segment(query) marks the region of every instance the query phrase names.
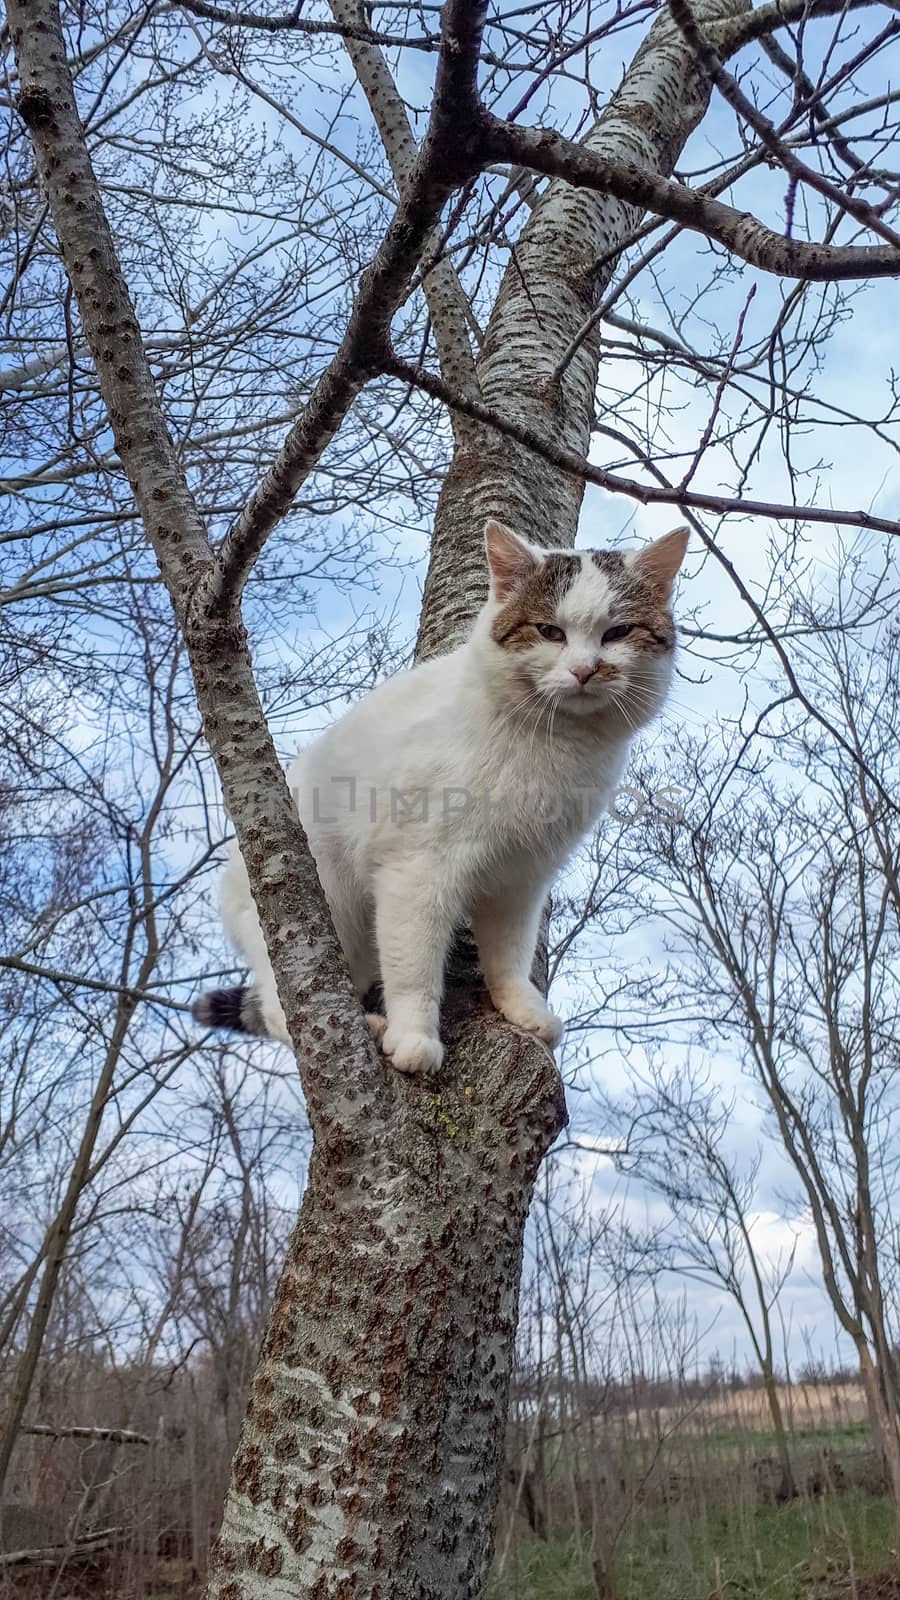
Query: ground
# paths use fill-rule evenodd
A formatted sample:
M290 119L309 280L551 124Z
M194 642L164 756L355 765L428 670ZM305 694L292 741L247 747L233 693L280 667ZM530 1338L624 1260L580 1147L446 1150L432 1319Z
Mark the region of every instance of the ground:
M494 1570L484 1600L900 1600L900 1574L894 1506L878 1486L861 1393L854 1384L785 1390L781 1399L791 1426L791 1452L801 1495L778 1504L780 1477L765 1405L756 1391L730 1391L678 1408L658 1406L613 1411L571 1429L549 1428L545 1456L546 1490L534 1490L546 1514L549 1537L536 1538L523 1515L525 1495L507 1480L500 1514ZM71 1568L59 1584L54 1570L0 1572L0 1600L76 1600L201 1600L203 1577L178 1553L126 1545L92 1567Z
M764 1401L756 1392L726 1393L678 1418L672 1408L652 1408L601 1425L595 1453L583 1438L575 1458L553 1457L548 1474L549 1538L536 1538L509 1509L502 1516L495 1569L486 1600L846 1600L900 1600L897 1527L892 1501L877 1489L861 1391L851 1384L837 1389L785 1390L782 1398L793 1425L790 1442L797 1476L805 1490L797 1499L777 1504L778 1473ZM618 1488L605 1485L611 1459L621 1469ZM591 1462L602 1455L604 1467L591 1484Z
M895 1519L889 1500L854 1490L826 1499L744 1510L713 1510L691 1519L677 1506L636 1516L614 1559L614 1600L754 1600L884 1600L900 1599L900 1573L894 1564ZM525 1537L511 1548L502 1576L495 1574L488 1600L598 1600L592 1576L588 1533L541 1540Z

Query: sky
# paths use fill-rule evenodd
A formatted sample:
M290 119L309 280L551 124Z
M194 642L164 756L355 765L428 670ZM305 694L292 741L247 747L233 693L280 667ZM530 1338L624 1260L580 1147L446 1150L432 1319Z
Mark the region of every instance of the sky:
M816 504L871 509L885 515L900 515L899 428L892 423L883 435L836 427L829 405L861 415L880 416L890 410L892 373L885 332L896 327L896 287L885 282L866 287L831 334L822 370L812 377L812 356L797 376L798 386L814 383L820 402L794 447L801 494ZM702 632L739 632L750 621L731 582L695 541L685 565L677 606L690 611L694 637L684 643L678 677L667 710L635 751L636 762L650 751L663 766L668 739L681 727L705 741L718 741L725 721L767 697L776 667L764 656L736 668ZM370 529L376 555L391 545L394 556L362 586L338 586L331 576L307 582L313 603L300 614L253 618L256 659L268 670L339 638L363 619L389 627L402 655L414 636L426 561L427 529L393 522L388 515ZM834 1347L833 1320L823 1292L809 1222L784 1202L789 1176L773 1148L767 1145L753 1230L765 1259L774 1262L794 1250L794 1265L782 1302L791 1362L802 1361L809 1346L827 1353ZM663 273L642 277L635 313L656 327L672 314L700 349L733 339L751 277L721 273L700 309L694 307L699 259L690 240L669 251ZM584 1078L597 1073L597 1087L613 1094L624 1079L624 1063L604 1050L570 1095L576 1149L560 1149L555 1158L598 1217L615 1204L637 1225L654 1216L654 1202L634 1179L625 1180L609 1156L583 1146L605 1136ZM645 396L621 397L622 368L610 362L601 369L601 403L611 418L667 437L674 459L667 468L676 477L690 459L709 416L710 390L673 380ZM668 508L638 506L588 485L584 499L578 544L593 547L632 545L665 532L679 520ZM338 55L326 88L285 81L308 121L341 148L357 153L358 126L369 127L358 92L335 118L336 91L351 84L349 63ZM715 527L717 540L753 591L763 599L773 564L769 530L750 519L733 519ZM689 1300L702 1332L701 1357L715 1350L742 1363L747 1357L747 1341L733 1306L707 1287L693 1284ZM678 164L683 173L701 171L738 146L733 113L717 98ZM818 527L803 546L808 582L824 599L837 591L844 559L838 532ZM716 1062L721 1083L736 1099L732 1136L736 1145L759 1136L762 1115L735 1057L723 1051ZM773 425L747 478L746 493L790 501L792 489ZM340 706L292 706L272 720L285 762ZM400 81L421 130L433 72L433 57L411 50L399 62ZM756 296L746 310L743 348L750 348L769 326L786 286L756 275ZM741 186L742 202L777 220L783 214L780 181L764 170ZM579 94L555 82L550 103L537 97L528 112L571 130L580 112ZM713 448L703 461L695 484L716 491L733 487L736 467L724 449ZM639 30L605 47L596 79L600 93L615 86ZM303 157L303 141L256 100L252 116L271 142ZM642 929L618 945L615 960L663 953L657 931ZM217 217L215 245L225 261L229 242L246 241L246 224L236 217L231 238ZM861 72L854 89L863 96L882 88L880 66ZM600 465L616 464L610 444L597 434L590 458ZM168 845L172 863L186 861L193 843L183 836ZM79 705L86 742L93 738L92 706ZM576 1009L579 997L562 986L560 1010ZM499 274L495 260L481 292L486 302ZM653 400L665 397L670 406L653 421ZM684 1288L674 1280L667 1292L676 1298ZM881 541L870 539L874 560ZM335 536L344 520L335 514Z
M831 335L822 371L815 376L815 420L794 443L793 464L809 503L871 510L887 516L900 514L899 429L894 424L883 439L837 427L828 405L862 416L879 416L890 409L892 371L884 359L884 330L896 321L896 287L887 281L865 287ZM786 1360L795 1366L817 1355L828 1363L837 1347L847 1359L823 1288L811 1222L799 1209L784 1157L764 1138L758 1210L753 1217L753 1234L764 1264L773 1266L793 1254L793 1266L780 1304ZM650 749L662 765L671 731L683 726L700 739L716 741L724 721L767 698L776 668L766 656L739 672L700 637L685 647L670 705L634 752L637 760ZM573 1123L554 1159L571 1170L571 1182L586 1193L596 1215L615 1205L637 1226L650 1220L659 1207L636 1179L624 1179L608 1155L565 1147L566 1139L603 1142L604 1133L581 1071L579 1091L569 1096ZM679 519L668 507L640 507L587 485L577 542L590 547L631 545L664 533ZM679 587L679 605L690 605L694 627L724 633L743 630L751 621L731 582L694 542ZM748 1338L735 1305L714 1288L694 1282L688 1298L700 1332L698 1360L715 1351L741 1367L749 1358ZM689 306L696 289L696 256L691 240L667 256L667 274L655 284L644 275L638 302L639 314L651 325L665 325L666 311ZM753 592L763 600L771 574L769 530L749 518L720 522L715 537ZM391 611L398 633L414 636L426 560L418 529L400 548L412 559L408 569L386 575L378 603ZM674 384L675 403L664 422L671 449L686 465L709 417L710 390ZM806 586L824 599L839 585L848 533L817 526L805 542ZM733 1138L736 1146L762 1138L762 1112L736 1057L723 1050L715 1068L722 1088L735 1095ZM678 168L685 173L703 169L736 145L732 112L715 97L710 113L691 139ZM775 426L763 443L744 489L747 495L791 501L793 497ZM720 281L703 316L715 319L708 332L732 338L746 301L748 276ZM757 274L755 298L745 313L744 348L750 348L772 323L773 309L791 288ZM696 486L725 493L735 485L735 465L723 450L711 450L697 475ZM356 613L357 597L340 597L323 587L318 596L318 628L338 632ZM430 61L411 51L401 64L409 101L426 105ZM772 175L764 172L741 186L741 201L777 221ZM616 1092L616 1054L605 1051L588 1072L602 1074L602 1090ZM558 126L577 114L556 85L551 111ZM617 81L625 51L620 40L608 60L608 85ZM610 465L610 446L598 435L590 455L599 465ZM877 537L862 535L856 542L877 560L881 545ZM673 1277L665 1290L674 1300L684 1292L684 1282ZM640 955L647 956L647 930L633 936ZM278 729L287 755L295 729ZM860 75L858 93L874 92L877 85ZM563 987L561 1010L579 1001ZM697 338L698 319L687 318L688 331ZM628 945L617 947L617 960L628 959ZM628 1069L618 1062L620 1083Z

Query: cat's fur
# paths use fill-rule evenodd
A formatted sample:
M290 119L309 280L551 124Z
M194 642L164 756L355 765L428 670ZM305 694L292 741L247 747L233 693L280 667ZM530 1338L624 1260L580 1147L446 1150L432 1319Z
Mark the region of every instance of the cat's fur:
M661 708L671 675L676 632L669 609L670 589L687 547L683 528L634 553L543 551L492 520L485 529L491 592L463 646L379 684L299 755L288 775L355 986L361 996L381 978L388 1017L381 1045L397 1069L419 1073L440 1065L439 1015L446 953L455 926L470 923L492 1003L513 1023L555 1046L562 1028L530 978L540 915L551 881L607 801L622 771L631 735ZM205 994L194 1009L199 1021L290 1041L242 860L234 848L222 882L222 916L226 933L256 972L254 988ZM607 640L607 632L630 624L627 637ZM542 636L541 627L564 632L566 641Z

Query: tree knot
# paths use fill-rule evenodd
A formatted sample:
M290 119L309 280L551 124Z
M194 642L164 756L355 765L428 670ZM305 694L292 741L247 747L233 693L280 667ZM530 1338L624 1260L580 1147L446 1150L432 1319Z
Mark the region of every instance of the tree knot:
M53 122L56 110L53 99L47 90L42 88L24 89L19 96L17 104L19 113L28 128L35 129Z

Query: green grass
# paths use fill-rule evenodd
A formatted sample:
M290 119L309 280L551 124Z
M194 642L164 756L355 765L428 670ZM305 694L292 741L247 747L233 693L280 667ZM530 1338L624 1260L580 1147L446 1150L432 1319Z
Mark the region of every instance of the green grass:
M888 1499L849 1490L840 1496L777 1507L699 1509L683 1504L664 1510L638 1511L621 1540L615 1561L616 1600L839 1600L851 1594L850 1574L882 1571L893 1563L895 1529L893 1509ZM541 1541L526 1538L512 1548L503 1578L496 1576L488 1590L488 1600L595 1600L587 1542L570 1537Z
M794 1428L789 1433L791 1451L813 1451L828 1448L846 1454L869 1449L870 1432L867 1422L846 1422ZM701 1437L701 1443L708 1450L722 1449L723 1454L735 1452L756 1457L775 1453L776 1435L770 1430L743 1430L736 1428L719 1430ZM688 1443L696 1450L698 1440L692 1438ZM674 1440L672 1450L677 1450L678 1440Z
M718 1454L726 1464L776 1455L776 1437L773 1430L725 1427L707 1433L676 1433L667 1443L664 1455L666 1464L677 1467L684 1458L708 1461ZM826 1423L795 1428L788 1433L791 1452L800 1463L827 1448L844 1459L870 1449L870 1432L867 1422ZM652 1437L629 1440L628 1449L633 1465L657 1457L659 1447Z

